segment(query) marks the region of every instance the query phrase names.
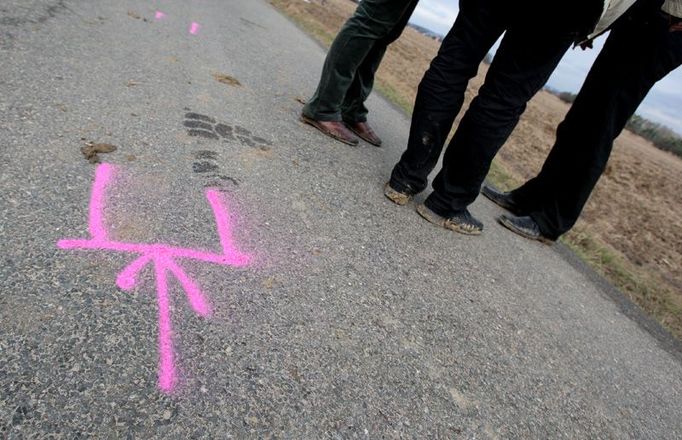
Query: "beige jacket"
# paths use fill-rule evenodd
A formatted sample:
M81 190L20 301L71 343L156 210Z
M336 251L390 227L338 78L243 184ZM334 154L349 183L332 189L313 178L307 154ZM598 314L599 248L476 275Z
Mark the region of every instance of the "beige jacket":
M665 12L673 16L678 18L682 18L682 0L666 0L663 5L661 9Z
M588 37L588 39L593 39L604 32L623 14L637 1L635 0L604 0L604 10L601 17L594 30ZM682 0L674 0L678 2Z
M588 40L594 39L605 31L622 15L637 1L635 0L605 0L603 13L593 32L589 35ZM675 17L682 18L682 0L665 0L665 1L661 9L665 12Z

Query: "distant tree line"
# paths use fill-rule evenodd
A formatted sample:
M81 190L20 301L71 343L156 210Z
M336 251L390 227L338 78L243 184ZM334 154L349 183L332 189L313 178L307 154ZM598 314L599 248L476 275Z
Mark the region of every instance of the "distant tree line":
M569 92L559 92L557 95L561 100L567 103L572 104L574 101L577 95L573 93Z
M428 29L413 23L408 23L408 25L416 30L420 33L430 38L439 42L443 42L442 41L444 37L440 34L432 31Z
M670 152L682 158L682 137L664 125L651 121L638 115L633 115L626 125L626 129L638 135L651 142L659 149ZM561 92L547 86L545 89L558 97L563 101L569 103L573 103L577 95L569 92Z
M656 146L662 150L671 152L676 155L682 157L682 138L669 128L661 124L650 121L638 115L633 115L631 119L627 122L626 128L632 132L650 141Z

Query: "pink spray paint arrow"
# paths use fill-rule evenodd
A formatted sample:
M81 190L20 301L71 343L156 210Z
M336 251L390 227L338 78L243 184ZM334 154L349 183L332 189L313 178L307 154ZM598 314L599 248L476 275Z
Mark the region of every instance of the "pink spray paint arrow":
M103 209L106 189L114 175L115 169L111 164L102 164L97 167L91 195L89 211L89 231L92 239L65 239L58 241L57 246L62 249L96 249L131 253L139 255L118 274L115 284L127 292L138 284L138 275L148 265L153 265L156 283L159 329L158 343L159 347L159 360L158 385L165 392L170 392L176 384L176 376L172 338L172 331L168 285L168 274L174 276L182 287L193 310L200 316L207 317L211 312L210 305L199 287L174 260L183 258L192 259L226 266L243 267L249 263L250 257L237 250L233 243L230 224L226 207L218 192L214 190L206 190L206 197L212 209L222 250L221 254L189 248L183 248L162 244L129 243L109 239L104 223Z

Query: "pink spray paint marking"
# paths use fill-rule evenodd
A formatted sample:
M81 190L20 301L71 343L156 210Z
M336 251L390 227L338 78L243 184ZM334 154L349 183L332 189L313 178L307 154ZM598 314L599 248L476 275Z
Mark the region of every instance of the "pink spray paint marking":
M161 20L165 18L166 16L166 14L160 11L156 11L155 14L155 19L157 20Z
M159 329L158 341L159 355L158 386L165 392L169 392L174 388L176 381L168 284L168 274L174 276L182 287L193 310L200 316L207 317L212 312L209 303L196 282L176 263L176 259L190 259L227 266L242 267L249 263L250 257L237 250L232 240L232 232L226 207L218 192L214 190L206 190L206 197L213 211L222 253L217 253L162 244L129 243L109 239L104 222L104 205L106 190L114 174L114 166L107 164L102 164L97 167L91 195L89 211L89 225L90 239L65 239L58 241L57 246L62 249L87 249L108 250L135 254L139 255L117 275L116 284L122 289L128 291L138 285L138 275L149 264L153 265L156 283Z
M199 34L198 33L200 28L200 24L196 22L192 22L189 29L189 33L193 35Z

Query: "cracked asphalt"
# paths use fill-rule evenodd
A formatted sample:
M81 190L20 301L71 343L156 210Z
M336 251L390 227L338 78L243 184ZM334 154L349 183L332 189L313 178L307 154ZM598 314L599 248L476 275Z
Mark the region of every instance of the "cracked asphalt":
M414 213L414 204L401 208L384 199L381 189L406 142L410 120L377 95L370 98L371 121L386 146L349 148L299 123L300 100L313 93L325 52L264 1L3 0L0 11L0 435L4 438L612 438L682 439L682 351L675 341L561 247L547 247L512 235L493 221L501 210L481 198L472 209L487 225L482 237L466 237L431 226ZM86 142L115 144L119 149L99 156L118 169L104 200L105 225L112 239L136 243L162 243L219 252L220 244L205 189L218 188L228 206L236 247L253 257L249 267L235 268L185 259L176 261L201 288L214 312L208 319L196 316L178 282L168 284L177 382L170 394L158 389L158 308L154 271L145 268L131 293L117 288L116 276L136 256L104 250L62 250L55 245L61 238L87 238L90 193L96 169L79 152Z

